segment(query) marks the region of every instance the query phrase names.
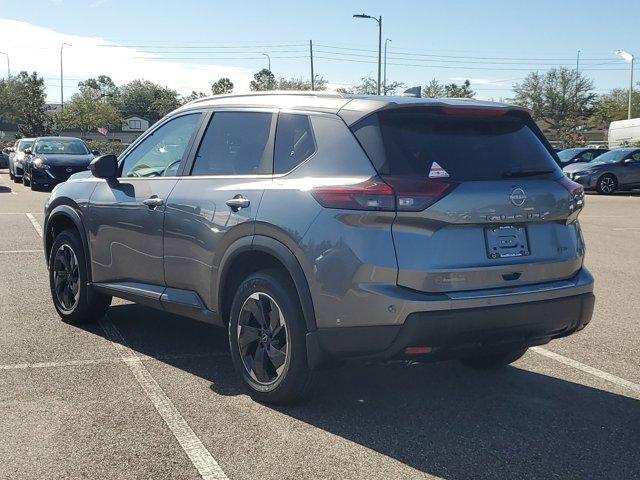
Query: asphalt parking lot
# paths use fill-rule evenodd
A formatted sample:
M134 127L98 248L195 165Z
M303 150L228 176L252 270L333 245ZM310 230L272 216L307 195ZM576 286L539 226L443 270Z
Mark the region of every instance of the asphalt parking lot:
M587 265L595 276L597 301L594 321L582 332L530 352L514 365L498 371L480 373L454 363L361 365L319 372L313 399L304 405L276 408L255 403L241 391L227 352L225 332L205 324L116 300L104 322L79 328L60 322L51 303L40 235L46 192L34 192L10 181L6 169L0 173L0 479L87 478L144 479L396 479L437 478L450 479L557 478L640 479L640 193L604 196L588 195L581 221L588 248Z

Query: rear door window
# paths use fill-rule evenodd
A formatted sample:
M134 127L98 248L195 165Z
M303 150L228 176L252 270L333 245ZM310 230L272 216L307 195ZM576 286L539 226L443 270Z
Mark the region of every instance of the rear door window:
M315 153L316 147L310 121L308 115L298 114L279 113L276 135L274 161L274 173L279 174L287 173Z
M552 155L528 124L526 118L508 114L498 117L458 116L430 112L423 108L401 108L377 113L366 118L354 126L354 132L380 174L440 178L456 181L478 181L502 179L518 173L525 176L548 173L558 173L559 169Z
M272 167L273 143L271 134L273 114L265 112L215 112L210 122L203 137L194 161L191 175L241 175L270 174Z

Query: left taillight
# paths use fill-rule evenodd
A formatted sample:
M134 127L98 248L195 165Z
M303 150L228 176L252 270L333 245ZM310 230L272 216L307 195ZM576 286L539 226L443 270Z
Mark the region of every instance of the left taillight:
M584 187L580 184L571 180L568 177L564 176L558 181L570 194L571 198L569 208L572 211L577 211L581 210L584 205Z
M329 208L355 210L390 211L420 211L425 209L448 194L455 187L455 183L434 180L400 176L385 176L381 177L373 177L359 184L324 187L317 187L312 190L313 197L323 206Z
M312 194L317 201L323 206L328 208L354 210L395 211L395 199L393 189L378 177L374 177L357 184L336 186L316 187L312 190Z

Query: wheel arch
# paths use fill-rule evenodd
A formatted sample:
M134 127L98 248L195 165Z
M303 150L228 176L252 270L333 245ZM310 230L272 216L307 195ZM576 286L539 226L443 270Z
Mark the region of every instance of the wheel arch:
M60 204L53 208L47 217L43 231L43 240L45 252L45 259L48 263L51 249L56 236L62 231L71 228L75 228L79 233L85 253L85 260L87 268L88 280L91 281L91 265L88 245L88 241L82 218L79 212L72 205L64 204Z
M240 276L246 278L246 275L240 275L234 278L234 274L240 265L245 265L250 262L250 268L239 268L240 272L246 271L252 273L263 268L280 267L287 273L299 297L308 333L316 330L315 314L309 286L302 268L294 253L283 243L271 237L260 235L241 238L230 245L221 259L217 281L217 306L221 317L226 323L233 296L233 289Z

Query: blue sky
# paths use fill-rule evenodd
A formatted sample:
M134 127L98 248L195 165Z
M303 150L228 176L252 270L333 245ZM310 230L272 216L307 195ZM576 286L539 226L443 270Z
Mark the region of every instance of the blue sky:
M362 76L376 73L377 29L374 20L355 20L352 13L383 15L383 38L390 38L388 58L388 79L423 86L433 77L444 83L470 78L480 98L509 98L512 85L532 70L543 71L555 65L575 66L576 50L581 49L581 69L594 80L597 93L628 85L628 65L612 53L619 48L640 55L640 1L590 1L457 1L423 0L418 2L344 1L305 2L301 1L253 2L176 1L74 0L13 1L0 0L0 46L0 51L9 51L14 73L19 69L38 70L45 75L50 100L59 100L59 42L70 39L74 46L65 50L65 97L72 94L79 79L104 73L120 81L143 77L165 82L182 92L204 88L220 76L229 74L244 89L251 73L267 65L266 52L271 56L272 69L277 76L309 77L308 41L313 38L316 56L315 71L334 84L356 84ZM99 46L103 44L129 46L125 48ZM4 72L3 60L0 56L0 72Z

